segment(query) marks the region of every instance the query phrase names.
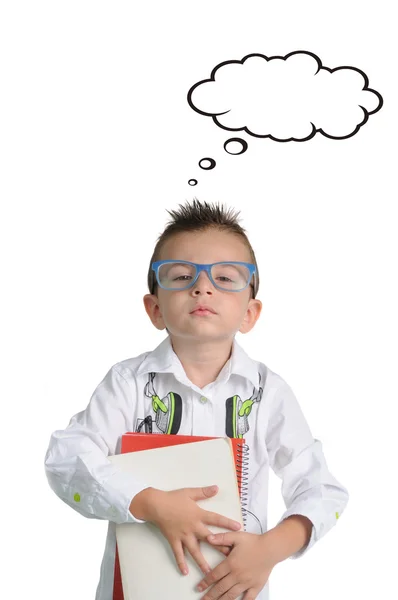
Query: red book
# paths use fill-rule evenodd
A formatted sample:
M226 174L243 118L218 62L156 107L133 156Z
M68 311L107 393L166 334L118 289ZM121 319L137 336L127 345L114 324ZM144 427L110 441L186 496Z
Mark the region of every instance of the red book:
M132 452L195 442L210 440L217 438L205 436L196 436L180 435L126 432L122 437L121 453ZM244 510L246 499L246 488L245 484L247 475L247 453L244 439L240 438L230 438L232 445L234 455L238 486L241 498L242 509ZM115 556L114 583L113 600L124 600L117 544L116 542ZM243 512L243 522L245 522L245 517Z

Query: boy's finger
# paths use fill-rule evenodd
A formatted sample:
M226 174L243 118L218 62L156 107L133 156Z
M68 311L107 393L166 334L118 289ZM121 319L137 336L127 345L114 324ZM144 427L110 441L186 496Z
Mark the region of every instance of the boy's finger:
M173 552L176 560L177 565L183 575L187 575L188 573L188 568L185 559L185 557L182 544L177 542L171 546Z
M224 533L212 534L207 537L208 541L212 544L226 546L233 546L236 542L237 537L237 533L228 532Z
M199 540L200 539L208 543L208 536L213 535L212 531L205 527L202 527L204 528L200 530ZM227 545L217 545L215 548L226 556L228 556L230 552L233 548Z
M197 587L198 591L202 591L211 585L215 584L221 579L227 576L230 572L230 564L228 559L224 560L200 581Z
M215 485L211 486L210 486L198 488L187 488L188 493L191 499L195 500L196 501L205 499L214 496L218 491L218 487Z
M205 574L210 573L211 569L203 555L200 550L200 547L197 538L193 538L188 541L190 542L185 542L185 546L203 573Z
M216 549L219 551L224 555L227 556L230 554L232 548L228 546L218 546L217 544Z
M235 521L217 513L209 511L204 511L207 513L204 521L207 525L211 525L236 531L241 529L241 525L239 522Z

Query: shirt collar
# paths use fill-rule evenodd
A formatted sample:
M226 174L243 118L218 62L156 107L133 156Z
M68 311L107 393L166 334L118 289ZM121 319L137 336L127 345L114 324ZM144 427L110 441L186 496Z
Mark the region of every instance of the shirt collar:
M140 375L151 372L162 373L170 372L174 374L179 374L181 378L187 379L182 364L172 346L169 334L153 351L149 352L137 370L137 375ZM219 375L217 381L227 381L231 374L239 375L249 380L256 389L260 387L259 374L256 361L252 360L234 338L233 341L231 357L224 366Z

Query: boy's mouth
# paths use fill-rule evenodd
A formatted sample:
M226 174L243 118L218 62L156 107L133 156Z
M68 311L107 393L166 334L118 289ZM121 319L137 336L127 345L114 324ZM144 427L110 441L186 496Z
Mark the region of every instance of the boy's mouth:
M214 310L209 306L203 305L198 305L198 306L194 308L194 309L190 314L206 315L209 314L216 314Z

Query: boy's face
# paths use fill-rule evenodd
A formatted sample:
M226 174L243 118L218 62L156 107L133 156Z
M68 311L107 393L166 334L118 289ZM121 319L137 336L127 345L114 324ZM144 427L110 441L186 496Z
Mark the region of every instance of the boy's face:
M157 287L157 295L148 294L144 296L144 304L153 324L159 329L167 328L171 337L211 340L232 339L238 330L244 333L250 331L259 317L262 305L258 299L251 299L251 286L240 292L230 292L216 288L211 282L206 272L202 271L194 285L188 289L172 291ZM176 234L165 243L162 249L160 260L184 260L204 264L208 264L223 261L241 261L251 263L250 252L243 242L234 234L209 229L201 232L185 232ZM197 304L209 305L216 313L208 315L190 314Z

